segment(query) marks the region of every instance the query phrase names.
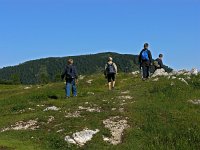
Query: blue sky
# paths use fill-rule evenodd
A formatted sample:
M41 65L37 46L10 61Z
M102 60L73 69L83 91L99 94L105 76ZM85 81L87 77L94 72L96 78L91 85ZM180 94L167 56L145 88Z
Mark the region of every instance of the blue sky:
M142 48L144 42L148 42L154 58L160 53L164 54L164 63L176 69L180 69L184 68L189 69L193 67L200 69L200 50L199 46L200 38L200 0L0 0L0 67L12 65L16 65L25 61L40 58L56 56L65 56L85 54L90 54L111 51L121 53L138 54Z

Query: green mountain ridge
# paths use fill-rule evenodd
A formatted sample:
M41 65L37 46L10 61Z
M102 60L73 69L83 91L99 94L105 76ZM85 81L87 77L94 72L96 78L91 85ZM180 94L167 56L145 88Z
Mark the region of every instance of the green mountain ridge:
M120 72L129 72L139 70L138 59L138 55L124 54L120 54L112 52L105 52L107 53L102 53L86 55L73 56L61 57L51 57L28 61L15 66L5 67L1 69L0 70L0 82L3 83L15 83L30 84L45 83L59 81L60 79L60 75L66 65L67 59L71 58L74 59L74 63L77 67L78 71L78 73L82 75L86 75L93 74L98 72L102 72L109 56L113 57L114 62L116 63ZM166 66L165 68L169 73L172 69Z

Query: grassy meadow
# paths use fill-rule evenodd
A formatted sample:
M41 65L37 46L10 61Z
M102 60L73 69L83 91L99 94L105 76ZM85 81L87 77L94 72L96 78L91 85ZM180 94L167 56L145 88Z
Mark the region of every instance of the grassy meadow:
M189 102L189 100L200 100L200 76L191 76L191 79L187 79L188 85L177 79L169 79L165 77L160 77L158 81L151 79L147 81L142 81L140 77L129 74L120 73L117 77L117 81L115 90L109 92L106 84L106 80L103 75L99 74L88 76L81 80L77 86L78 90L78 97L73 97L65 99L64 83L62 82L43 85L0 85L0 131L5 128L9 127L19 121L37 120L38 129L32 130L9 130L4 132L0 132L0 150L66 150L70 149L101 150L156 150L196 150L200 149L200 105L196 105ZM103 120L112 116L119 116L122 118L126 118L130 127L123 132L122 139L122 143L115 146L107 142L103 141L102 135L111 136L110 130L104 127ZM86 128L94 130L99 129L100 131L88 142L82 147L67 143L64 139L66 135L71 135L77 131L81 131ZM96 112L81 111L81 117L73 118L64 117L69 113L78 110L79 106L88 107L92 108L97 107L102 111ZM57 111L42 111L49 106L55 106L61 109ZM54 119L48 123L48 120L52 115ZM128 96L132 98L124 99L123 96ZM92 80L91 83L87 83L88 80Z

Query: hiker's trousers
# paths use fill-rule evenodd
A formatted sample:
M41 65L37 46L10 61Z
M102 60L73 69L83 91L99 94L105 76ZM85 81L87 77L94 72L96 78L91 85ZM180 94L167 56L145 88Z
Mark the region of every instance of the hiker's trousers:
M77 96L77 90L76 86L75 79L67 79L66 82L66 96L69 97L70 97L70 96L71 90L73 95L73 96Z
M143 78L148 78L149 76L150 67L148 66L142 66L143 76Z

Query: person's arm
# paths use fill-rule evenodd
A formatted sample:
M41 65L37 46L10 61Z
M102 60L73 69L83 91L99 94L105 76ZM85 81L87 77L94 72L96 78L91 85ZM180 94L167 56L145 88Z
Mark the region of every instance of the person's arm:
M142 50L139 55L139 69L143 68L142 67L142 54L143 50Z
M78 73L76 67L75 66L73 67L75 79L76 84L78 84Z
M107 74L107 62L105 65L104 72L105 77Z
M139 55L139 63L141 66L141 58L142 50Z
M103 70L106 70L108 66L107 62L105 65L105 69Z
M74 65L74 71L75 79L78 79L78 75L76 67Z
M63 80L66 74L67 68L67 66L61 75L61 79Z
M117 75L118 69L117 71L117 66L114 62L113 64Z
M150 63L152 66L152 55L150 49L148 54L149 56Z
M163 62L164 61L160 60L160 68L164 68Z

